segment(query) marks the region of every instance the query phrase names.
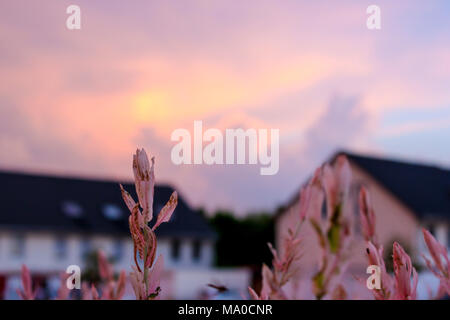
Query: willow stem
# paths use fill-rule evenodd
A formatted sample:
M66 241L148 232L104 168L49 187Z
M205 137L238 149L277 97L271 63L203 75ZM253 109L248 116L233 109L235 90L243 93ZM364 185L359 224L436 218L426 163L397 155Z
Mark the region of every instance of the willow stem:
M146 299L147 299L149 294L148 291L148 280L147 282L148 276L148 268L145 266L147 257L147 245L144 251L144 259L143 263L144 277L144 281L145 289ZM145 229L144 228L145 239L147 239L147 233Z

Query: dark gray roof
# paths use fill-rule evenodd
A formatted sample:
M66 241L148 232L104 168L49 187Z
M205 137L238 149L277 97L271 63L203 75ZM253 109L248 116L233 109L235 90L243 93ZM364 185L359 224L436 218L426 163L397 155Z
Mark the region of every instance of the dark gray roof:
M359 155L347 152L341 152L338 154L344 154L358 166L364 170L382 185L421 218L440 218L450 219L450 170L434 166L422 164L404 162L396 160L386 159Z
M98 233L104 233L124 236L129 234L128 223L129 212L122 200L118 182L48 176L0 171L0 228L5 229L26 230L48 230L53 232ZM170 222L162 224L157 230L157 236L178 237L214 238L215 234L200 213L191 209L179 195L178 205ZM169 199L173 189L168 186L160 185L155 188L154 206L156 214ZM68 203L75 203L83 209L83 215L79 218L73 218L64 213L63 206ZM123 213L121 218L117 220L107 218L104 214L104 205L110 205L120 208ZM125 183L124 188L131 193L133 197L137 199L134 189L134 184Z

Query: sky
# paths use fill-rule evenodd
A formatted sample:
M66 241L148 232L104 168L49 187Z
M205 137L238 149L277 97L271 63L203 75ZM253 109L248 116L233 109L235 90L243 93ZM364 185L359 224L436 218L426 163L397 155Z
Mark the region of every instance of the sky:
M337 150L344 149L361 153L450 166L450 1L270 1L266 0L244 1L155 1L85 0L69 1L0 1L0 169L115 179L132 179L131 159L136 147L143 147L156 158L156 177L158 183L170 183L195 207L236 210L239 214L256 210L271 210L289 200L311 172ZM205 128L280 129L280 168L277 175L261 177L258 165L174 165L169 156L174 143L170 139L171 133L180 127L192 131L194 120L202 120ZM81 8L81 30L66 29L67 8L72 3ZM366 8L373 3L381 8L381 30L368 30Z

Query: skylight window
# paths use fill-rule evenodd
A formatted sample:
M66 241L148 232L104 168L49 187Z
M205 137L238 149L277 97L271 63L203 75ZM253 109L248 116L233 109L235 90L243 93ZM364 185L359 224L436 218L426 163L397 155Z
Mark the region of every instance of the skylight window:
M116 205L114 204L105 204L103 207L103 213L106 218L113 220L118 220L122 218L123 214L122 209Z
M83 214L84 211L82 207L77 203L73 201L64 201L62 204L62 210L65 215L71 218L81 218Z

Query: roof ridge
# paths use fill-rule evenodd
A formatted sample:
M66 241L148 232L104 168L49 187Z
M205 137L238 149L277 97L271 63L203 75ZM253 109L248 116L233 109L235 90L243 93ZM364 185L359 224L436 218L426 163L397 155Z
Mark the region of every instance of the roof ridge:
M86 176L82 174L78 175L74 173L68 173L68 174L52 172L38 172L10 169L12 170L4 169L0 168L0 175L22 176L24 177L49 179L64 180L79 181L83 182L112 183L130 184L131 186L135 182L131 179L124 179L111 177L101 176ZM156 186L160 188L166 188L173 189L175 188L168 183L156 183Z
M0 202L0 211L6 214L0 215L0 229L10 226L20 226L24 229L33 230L42 229L51 230L60 228L72 232L85 232L119 234L128 232L128 226L127 219L115 220L110 219L105 213L105 205L112 204L120 207L125 217L128 210L120 197L119 181L91 178L84 178L53 175L0 170L0 178L4 183L0 184L0 191L3 198L12 200ZM160 236L201 237L211 237L215 234L204 218L179 195L178 205L170 222L161 226L158 230ZM159 206L164 206L175 188L167 184L155 184L154 210L159 211ZM81 224L64 214L63 203L72 201L81 206L84 211L83 220ZM131 181L126 187L131 194L135 196L133 185ZM21 201L20 206L15 205L17 201ZM27 196L22 200L24 192Z
M334 159L338 155L343 154L349 157L360 158L375 161L387 162L402 165L407 165L411 166L427 168L432 169L437 169L443 171L450 172L450 167L446 167L440 164L432 162L427 162L423 160L419 162L409 159L392 156L386 157L380 154L359 153L351 151L345 150L341 150L336 152L332 159Z

